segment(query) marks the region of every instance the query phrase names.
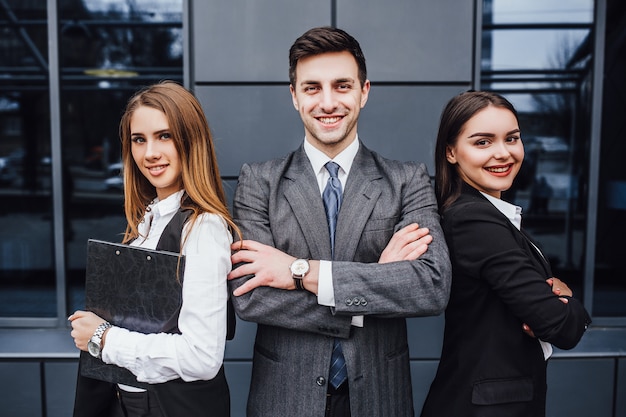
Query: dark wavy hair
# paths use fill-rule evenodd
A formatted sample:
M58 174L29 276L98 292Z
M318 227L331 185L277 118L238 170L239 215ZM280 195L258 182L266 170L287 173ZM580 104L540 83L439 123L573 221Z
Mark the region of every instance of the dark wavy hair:
M313 28L307 31L296 40L291 47L289 53L289 77L291 85L295 87L296 79L296 67L299 60L303 58L329 52L341 52L346 51L350 52L357 62L359 79L362 88L367 78L367 72L365 58L360 46L357 40L346 32L337 28L325 26Z
M448 147L454 147L464 126L475 114L489 106L499 107L511 111L519 123L517 112L513 105L501 95L492 92L471 90L453 97L446 105L441 116L435 149L435 190L440 213L444 212L459 196L463 179L459 176L456 166L448 162L446 154Z

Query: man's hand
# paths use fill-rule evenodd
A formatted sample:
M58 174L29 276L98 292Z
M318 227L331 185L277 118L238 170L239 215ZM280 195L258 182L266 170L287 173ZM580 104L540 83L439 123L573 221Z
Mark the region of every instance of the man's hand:
M378 263L386 263L407 260L414 260L426 252L428 245L432 242L432 238L427 228L420 228L416 222L406 226L394 234L381 255Z
M230 257L233 265L244 263L230 272L227 277L229 280L239 278L248 275L254 276L234 291L232 295L239 296L261 286L266 286L280 289L291 290L295 289L294 282L289 267L296 258L284 253L277 249L251 240L242 240L244 241L232 243L231 249L236 252Z

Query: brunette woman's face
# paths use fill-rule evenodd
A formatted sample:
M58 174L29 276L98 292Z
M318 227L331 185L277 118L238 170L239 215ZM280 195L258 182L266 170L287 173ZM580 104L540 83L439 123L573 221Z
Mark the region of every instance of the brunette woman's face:
M466 122L458 137L455 145L447 148L446 155L448 162L456 166L457 171L462 179L467 183L478 190L497 198L501 198L501 192L510 188L515 177L519 171L524 157L524 150L516 117L510 110L490 105L478 112Z
M170 130L169 124L166 115L161 111L152 107L142 106L135 109L130 119L131 141L131 152L134 160L140 171L156 189L157 196L161 201L182 188L181 176L182 170L178 154Z

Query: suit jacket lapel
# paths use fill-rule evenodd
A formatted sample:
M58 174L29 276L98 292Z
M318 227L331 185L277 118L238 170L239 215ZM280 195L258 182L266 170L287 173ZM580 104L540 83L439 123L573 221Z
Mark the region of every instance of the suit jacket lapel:
M354 259L362 233L382 191L378 180L382 178L382 174L377 167L370 151L361 143L350 172L344 192L342 203L339 214L335 239L335 260L350 260Z
M315 174L307 157L302 147L293 154L293 159L284 176L286 180L284 195L291 207L293 214L302 229L305 240L309 248L312 259L331 260L330 236L327 225L325 211ZM293 231L285 231L285 233L293 233Z

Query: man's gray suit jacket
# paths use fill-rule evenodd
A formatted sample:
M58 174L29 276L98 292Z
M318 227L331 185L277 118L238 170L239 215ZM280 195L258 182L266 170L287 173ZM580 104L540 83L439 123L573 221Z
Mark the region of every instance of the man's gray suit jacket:
M291 291L262 287L233 299L236 310L241 319L258 323L254 352L252 378L248 402L248 416L324 416L329 367L334 337L341 338L348 371L351 411L354 416L407 417L414 415L405 317L438 315L444 310L449 296L450 268L448 252L439 222L436 201L425 165L387 160L361 145L348 177L338 218L332 267L335 307L320 306L315 295L307 291ZM243 165L234 198L234 218L245 239L251 239L277 248L294 257L317 260L331 260L330 238L321 194L311 165L302 147L281 159ZM429 229L433 239L426 253L417 260L378 264L379 257L395 231L413 222ZM364 315L364 327L351 326L352 316ZM245 278L230 281L230 291L244 283Z

